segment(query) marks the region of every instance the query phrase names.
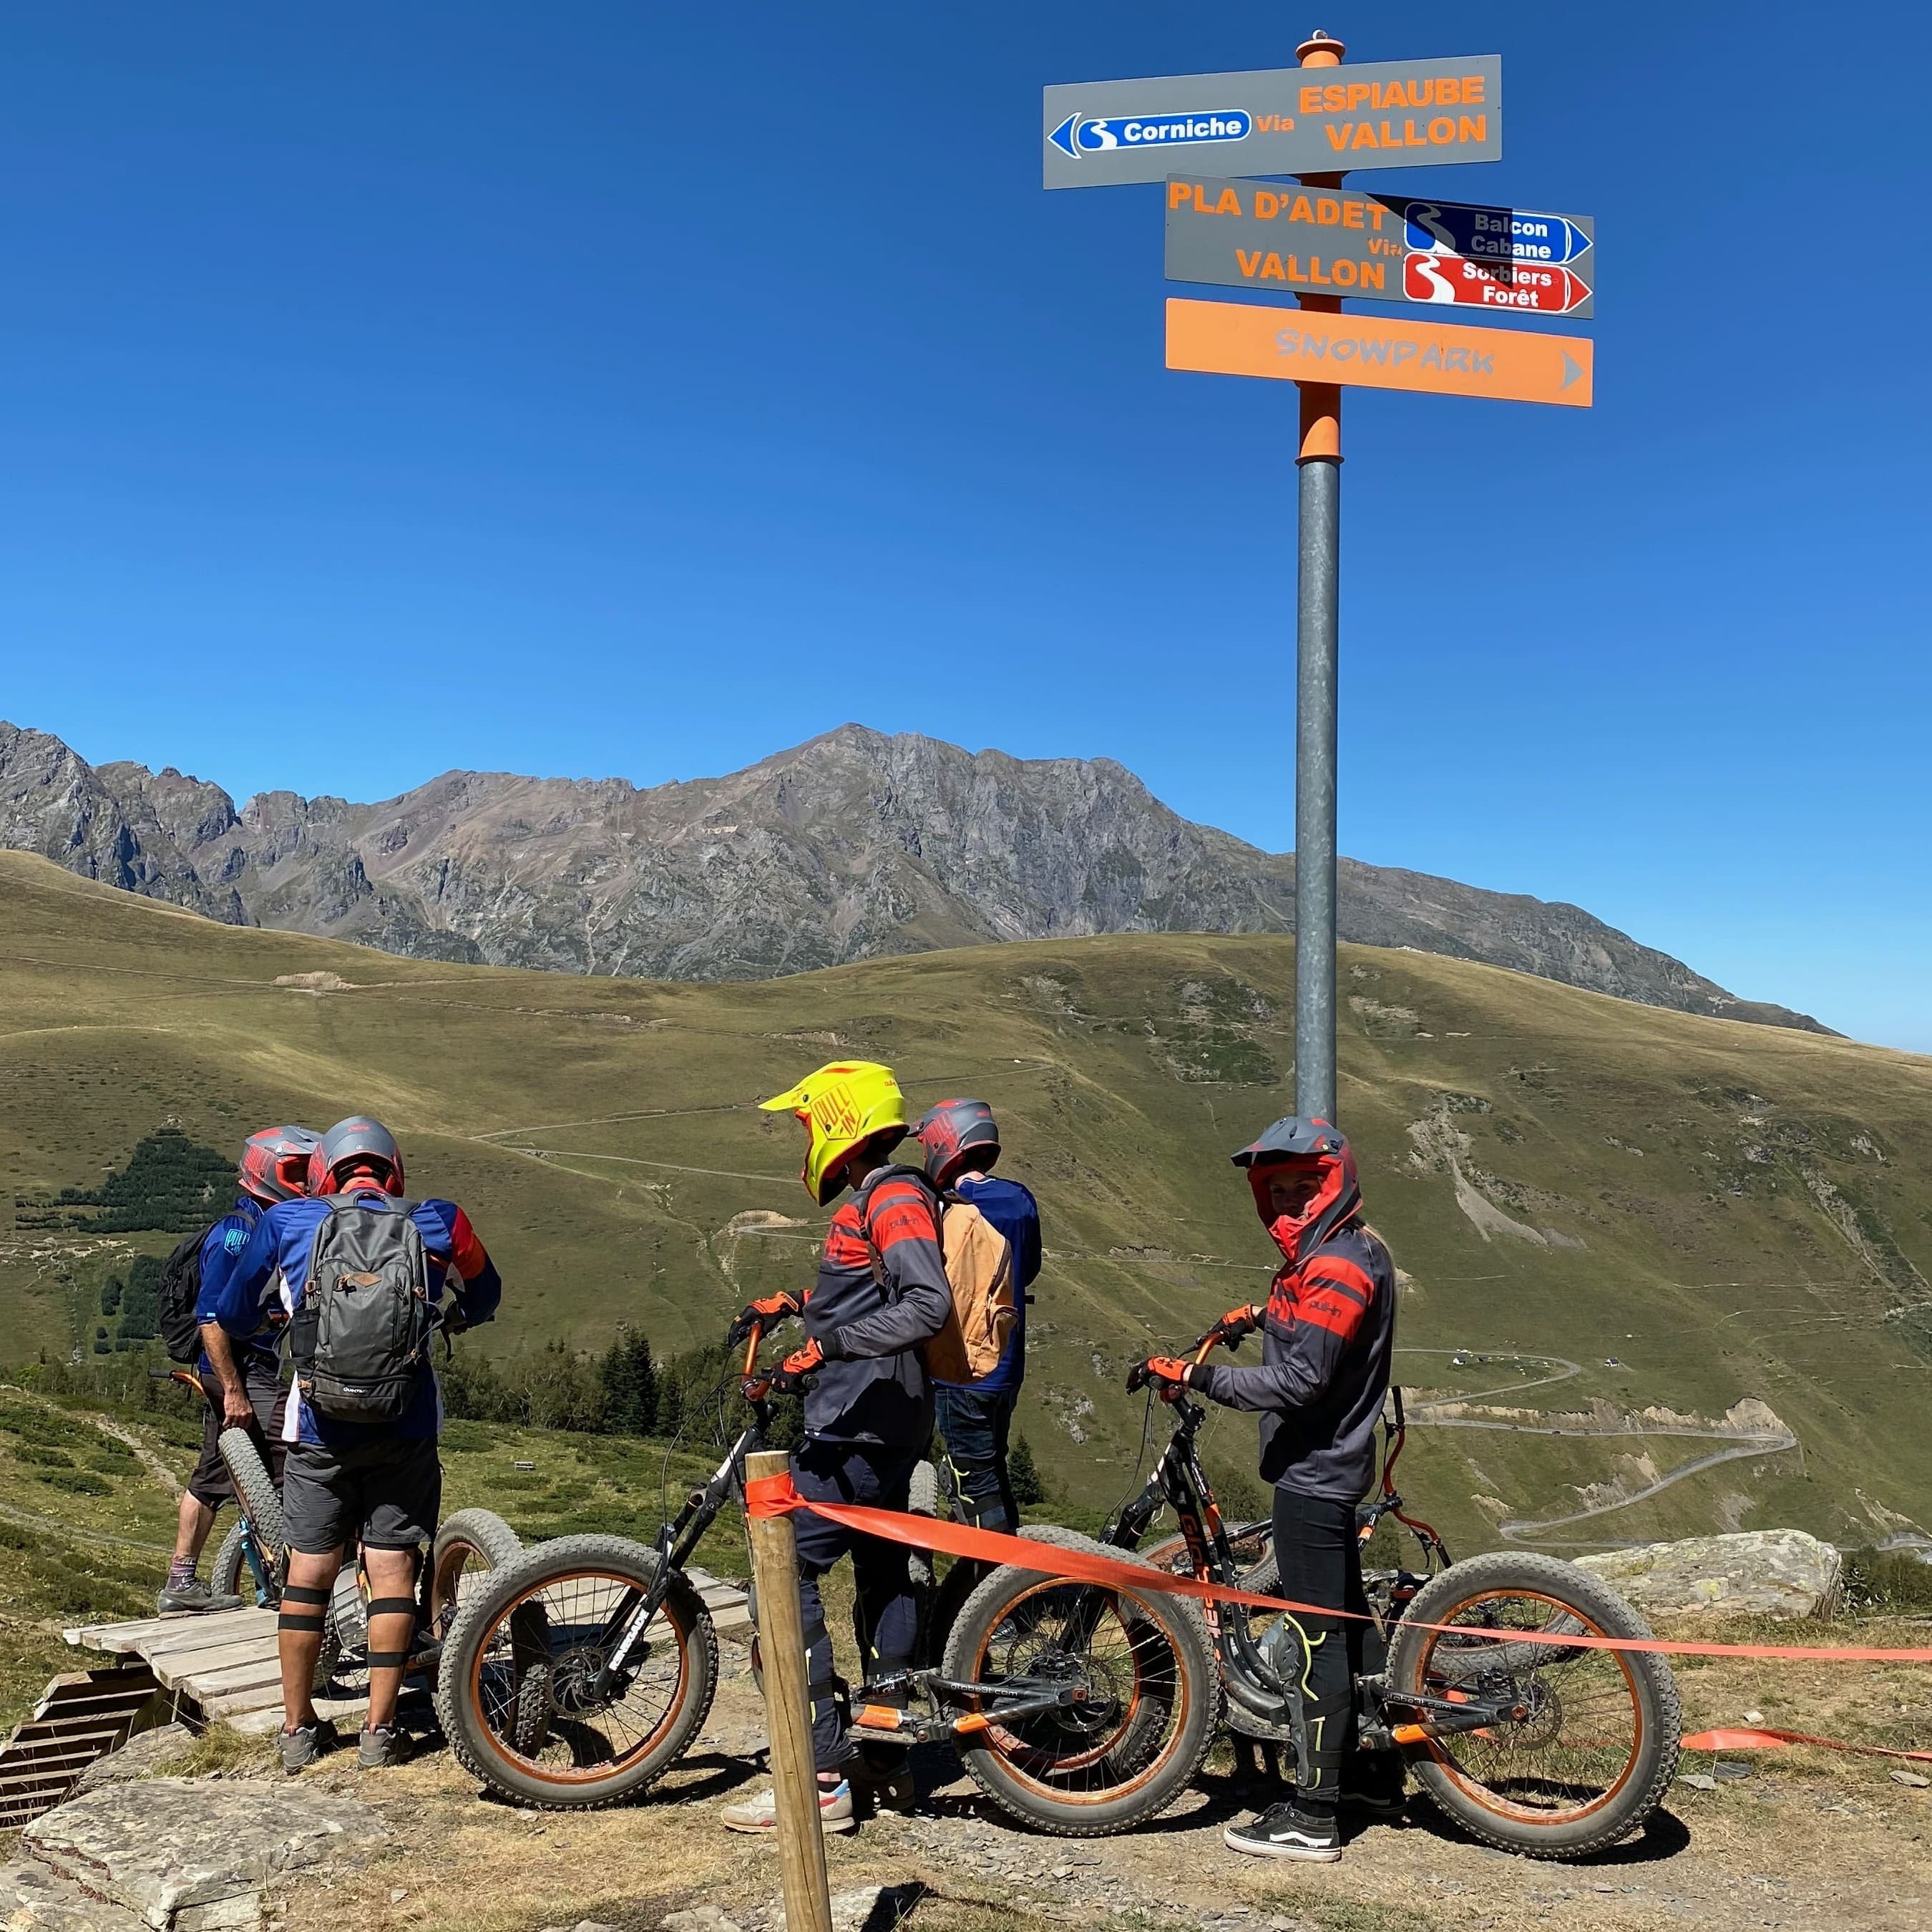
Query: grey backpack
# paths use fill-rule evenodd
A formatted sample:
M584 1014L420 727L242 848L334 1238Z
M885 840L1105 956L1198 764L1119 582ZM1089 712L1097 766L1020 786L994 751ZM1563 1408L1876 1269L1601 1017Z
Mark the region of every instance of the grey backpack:
M289 1325L296 1382L303 1400L324 1417L366 1424L396 1420L408 1409L428 1370L434 1324L427 1249L406 1200L371 1204L366 1196L331 1196L328 1214L316 1232L308 1283Z

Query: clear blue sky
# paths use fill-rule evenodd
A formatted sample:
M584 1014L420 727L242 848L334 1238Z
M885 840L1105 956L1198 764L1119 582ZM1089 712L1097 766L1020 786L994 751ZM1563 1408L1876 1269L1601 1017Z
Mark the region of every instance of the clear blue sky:
M1354 393L1346 410L1343 848L1354 856L1577 902L1748 994L1798 1004L1860 1036L1932 1052L1928 721L1927 88L1932 38L1923 8L1731 4L1645 16L1550 4L346 4L299 8L64 2L0 21L0 714L60 734L88 757L173 764L228 786L386 796L452 765L656 781L728 770L848 718L1027 754L1111 754L1178 808L1275 849L1292 844L1293 389L1163 371L1160 190L1041 190L1038 92L1043 82L1283 64L1317 25L1365 60L1498 51L1506 63L1507 160L1374 179L1597 216L1602 262L1594 412Z

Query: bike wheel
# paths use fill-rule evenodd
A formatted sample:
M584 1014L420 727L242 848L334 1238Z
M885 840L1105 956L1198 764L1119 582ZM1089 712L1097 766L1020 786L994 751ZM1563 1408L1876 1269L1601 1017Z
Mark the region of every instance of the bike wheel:
M661 1558L642 1545L611 1535L566 1537L537 1546L465 1592L442 1654L435 1702L445 1734L464 1767L502 1793L545 1809L604 1807L642 1792L678 1761L700 1729L716 1689L718 1644L708 1612L682 1576L676 1577L661 1609L616 1677L604 1680L608 1656L632 1607L656 1580Z
M1386 1676L1396 1719L1402 1694L1490 1698L1525 1706L1526 1715L1475 1730L1430 1736L1410 1758L1420 1784L1438 1807L1474 1836L1492 1845L1538 1858L1570 1859L1608 1848L1637 1829L1655 1809L1674 1777L1680 1748L1682 1710L1669 1666L1660 1655L1494 1640L1480 1634L1523 1632L1648 1639L1651 1630L1631 1606L1601 1581L1556 1558L1526 1552L1495 1552L1455 1564L1418 1592L1394 1632Z
M962 1606L947 1643L943 1670L947 1678L988 1686L985 1726L958 1739L968 1772L1001 1808L1046 1831L1060 1835L1096 1835L1118 1831L1160 1814L1193 1778L1212 1743L1220 1708L1220 1681L1204 1624L1193 1602L1156 1591L1118 1590L1003 1566L986 1577ZM1082 1701L1002 1721L988 1708L1001 1688L1016 1693L1047 1686L1078 1688ZM1051 1542L1152 1568L1140 1559L1063 1530Z
M428 1636L440 1642L447 1638L462 1601L480 1588L485 1577L518 1562L524 1552L521 1538L500 1516L480 1508L458 1510L438 1526L432 1550L428 1601Z
M243 1544L243 1527L238 1522L232 1527L216 1551L211 1569L210 1588L215 1594L240 1595L247 1604L256 1595L255 1580L247 1563Z
M234 1484L241 1508L248 1517L258 1548L266 1563L272 1563L285 1547L285 1528L280 1499L268 1468L248 1430L238 1426L224 1430L218 1438L218 1450Z

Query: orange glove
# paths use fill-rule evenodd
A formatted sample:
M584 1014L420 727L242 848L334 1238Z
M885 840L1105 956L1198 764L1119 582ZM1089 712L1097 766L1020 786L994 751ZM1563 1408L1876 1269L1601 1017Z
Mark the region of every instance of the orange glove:
M1242 1305L1226 1312L1202 1338L1203 1343L1210 1341L1232 1350L1238 1349L1242 1338L1253 1332L1258 1324L1261 1310L1253 1305Z
M802 1394L806 1379L824 1364L825 1357L817 1339L808 1340L803 1347L785 1358L770 1377L770 1388L781 1394Z
M734 1319L726 1337L727 1346L734 1347L748 1340L754 1327L768 1331L783 1320L800 1315L802 1307L798 1298L789 1292L780 1292L748 1303Z
M1130 1393L1152 1384L1163 1402L1171 1403L1178 1400L1185 1390L1190 1364L1178 1358L1154 1357L1136 1364L1130 1372L1126 1385Z

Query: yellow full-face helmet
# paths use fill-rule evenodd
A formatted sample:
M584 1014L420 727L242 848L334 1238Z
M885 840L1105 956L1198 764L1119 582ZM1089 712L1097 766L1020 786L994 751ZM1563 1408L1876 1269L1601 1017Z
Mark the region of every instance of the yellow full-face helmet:
M877 1062L828 1063L791 1089L760 1103L764 1112L790 1112L807 1126L810 1138L801 1178L815 1202L824 1205L837 1190L834 1178L851 1152L861 1144L893 1129L902 1137L908 1130L907 1105L891 1069Z

